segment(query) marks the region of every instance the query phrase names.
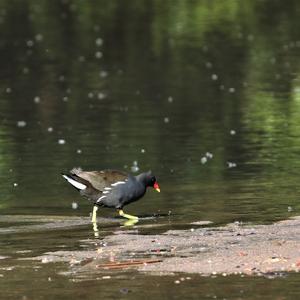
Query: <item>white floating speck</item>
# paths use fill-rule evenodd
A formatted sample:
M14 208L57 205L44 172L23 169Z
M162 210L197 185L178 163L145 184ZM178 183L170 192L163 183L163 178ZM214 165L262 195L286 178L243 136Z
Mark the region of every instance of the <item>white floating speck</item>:
M98 99L104 99L105 98L105 94L101 92L100 91L97 95Z
M146 151L146 150L142 148L141 151L141 153L145 153Z
M95 57L98 59L102 58L103 55L101 51L97 51L95 54Z
M103 40L101 38L97 38L95 41L96 46L100 47L101 46L103 45Z
M78 203L76 202L72 202L72 209L74 209L74 210L78 208Z
M43 40L43 35L42 34L38 34L36 35L35 36L35 40L39 42Z
M230 135L235 135L236 133L236 131L234 130L230 130Z
M167 117L164 118L164 123L169 123L170 119Z
M173 102L173 97L169 96L168 98L168 102L171 103Z
M12 91L12 89L8 87L6 89L6 93L11 93Z
M59 139L58 142L58 144L62 145L66 143L67 142L63 139Z
M216 74L212 74L211 78L213 78L211 79L215 81L219 78L218 77Z
M290 206L288 206L287 210L289 211L287 212L292 212L293 210L294 209Z
M28 47L32 47L34 44L35 43L31 40L28 40L26 43L26 44Z
M24 127L27 125L25 121L22 120L17 122L17 127L21 127L19 128Z
M65 96L61 99L65 102L69 101L68 100L68 97L66 96Z
M48 127L47 131L49 132L53 132L53 128L52 127Z
M76 153L77 151L77 154L81 154L82 152L82 150L81 149L77 149Z
M18 186L18 183L13 183L13 186L16 187Z
M108 73L105 71L100 71L100 73L99 74L101 78L103 78L107 77Z
M207 158L212 159L213 158L213 154L209 152L205 152L207 153L205 154Z
M233 168L237 166L237 164L233 162L227 162L228 168Z
M235 93L235 88L231 87L231 89L230 87L228 91L231 93Z
M212 64L211 62L206 62L205 64L206 68L211 69L213 65Z
M207 162L207 156L206 158L205 156L201 158L201 163L204 164Z
M23 69L23 74L28 74L29 72L29 68L25 67Z
M36 104L40 103L40 99L41 100L39 96L35 96L37 97L33 97L35 98L33 99Z
M131 166L131 170L132 172L136 172L139 171L138 162L137 161L133 161L133 165Z
M89 92L88 94L88 98L93 98L94 97L94 93L93 92Z

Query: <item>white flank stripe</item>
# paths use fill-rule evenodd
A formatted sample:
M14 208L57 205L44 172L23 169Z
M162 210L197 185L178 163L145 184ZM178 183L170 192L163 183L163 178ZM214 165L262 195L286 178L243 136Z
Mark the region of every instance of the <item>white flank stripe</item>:
M107 194L111 192L108 191L103 191L103 194Z
M103 189L107 190L111 190L111 188L110 187L106 187Z
M99 203L102 199L106 198L106 196L102 196L99 198L98 199L96 203Z
M81 190L87 189L86 188L87 186L81 183L76 181L69 177L65 175L62 176L71 184L75 187Z
M121 184L125 184L127 182L123 181L120 181L116 182L110 185L112 186L116 186Z

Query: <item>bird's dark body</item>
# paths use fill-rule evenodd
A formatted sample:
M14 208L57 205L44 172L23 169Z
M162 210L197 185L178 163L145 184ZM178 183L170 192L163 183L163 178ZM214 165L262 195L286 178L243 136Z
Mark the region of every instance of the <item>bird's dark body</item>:
M79 190L81 195L85 196L95 204L99 206L121 209L126 205L130 203L138 200L145 195L147 186L152 186L156 181L155 177L149 172L134 176L121 171L112 170L94 171L83 171L80 169L72 169L69 174L62 174L75 188Z
M126 205L133 202L138 200L143 197L146 191L146 187L136 181L135 177L130 177L126 182L125 184L121 184L113 188L110 193L108 193L106 198L101 199L101 201L97 204L101 206L109 207L113 207L119 209L121 209ZM134 185L135 189L133 190L130 188Z

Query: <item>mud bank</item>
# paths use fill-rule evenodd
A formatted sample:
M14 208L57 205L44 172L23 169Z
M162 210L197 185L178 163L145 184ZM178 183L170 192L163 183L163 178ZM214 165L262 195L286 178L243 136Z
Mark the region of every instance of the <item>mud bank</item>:
M299 271L300 267L300 216L295 218L268 225L258 225L252 226L235 223L223 227L193 228L186 230L174 230L156 235L142 235L135 230L125 232L119 231L112 235L106 237L102 240L92 239L85 242L89 244L88 250L72 251L61 251L49 253L32 259L40 260L44 263L62 261L69 262L73 273L88 272L93 273L116 269L135 268L140 271L162 274L180 272L201 274L206 276L217 274L227 275L233 274L261 275L279 272Z

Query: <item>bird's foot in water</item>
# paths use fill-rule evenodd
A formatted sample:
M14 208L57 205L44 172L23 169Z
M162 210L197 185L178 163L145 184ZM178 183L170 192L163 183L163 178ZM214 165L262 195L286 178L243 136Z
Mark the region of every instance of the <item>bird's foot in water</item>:
M128 219L124 224L124 226L131 226L135 224L139 221L139 218L135 216L124 213L123 210L118 210L119 215L123 217Z
M137 222L138 224L139 219L128 219L128 220L124 222L124 226L132 226L136 224Z
M138 221L139 219L138 217L124 213L123 210L118 210L119 215L130 220L134 220Z

